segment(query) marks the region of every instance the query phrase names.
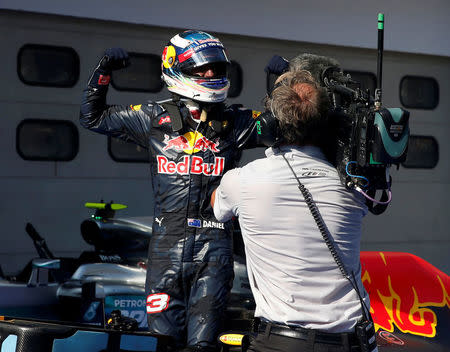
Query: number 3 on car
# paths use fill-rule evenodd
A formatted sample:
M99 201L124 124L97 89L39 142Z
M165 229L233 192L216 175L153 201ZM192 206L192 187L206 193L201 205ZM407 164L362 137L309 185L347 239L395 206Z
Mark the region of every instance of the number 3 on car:
M152 313L157 313L163 311L167 309L170 297L170 296L164 293L158 293L156 294L152 294L147 297L146 309L147 313L151 314Z

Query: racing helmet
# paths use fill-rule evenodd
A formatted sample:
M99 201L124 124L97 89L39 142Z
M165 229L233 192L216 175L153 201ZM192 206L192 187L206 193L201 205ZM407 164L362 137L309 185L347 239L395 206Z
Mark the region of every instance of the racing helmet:
M174 36L164 48L162 56L162 78L166 84L169 91L199 102L214 103L222 102L226 99L228 91L230 85L227 76L227 70L230 63L225 51L223 44L215 37L205 32L194 30L188 30ZM206 65L214 70L215 76L210 78L195 75L194 70Z

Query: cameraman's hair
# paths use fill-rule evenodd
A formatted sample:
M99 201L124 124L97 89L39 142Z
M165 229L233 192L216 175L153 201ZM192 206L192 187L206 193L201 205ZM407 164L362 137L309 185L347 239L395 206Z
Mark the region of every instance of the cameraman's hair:
M315 80L322 86L324 85L322 78L322 74L327 67L333 67L340 70L340 65L338 61L330 57L322 56L308 53L304 53L297 56L290 60L289 65L289 70L292 71L305 70L311 73Z
M279 122L280 128L284 141L289 144L305 145L309 144L321 146L321 140L327 133L328 113L330 106L328 96L325 89L321 88L308 71L300 70L302 71L289 71L280 76L276 83L276 87L266 101L266 109L271 110Z

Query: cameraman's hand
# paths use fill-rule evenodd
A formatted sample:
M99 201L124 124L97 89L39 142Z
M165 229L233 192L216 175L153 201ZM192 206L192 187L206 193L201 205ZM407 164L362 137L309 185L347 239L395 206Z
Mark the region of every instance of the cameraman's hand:
M289 70L289 61L278 55L274 55L269 62L265 68L264 71L269 74L273 74L280 75Z
M105 50L104 55L100 62L99 67L102 70L106 73L111 73L112 71L121 69L126 67L130 65L129 57L128 52L121 48L110 48Z

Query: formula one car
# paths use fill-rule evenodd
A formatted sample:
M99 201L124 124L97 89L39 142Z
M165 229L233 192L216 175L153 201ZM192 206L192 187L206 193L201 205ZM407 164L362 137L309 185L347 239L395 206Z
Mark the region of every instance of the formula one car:
M147 333L145 308L146 304L144 289L146 268L147 247L151 234L152 218L115 218L115 212L125 206L111 203L86 203L87 207L95 209L95 214L81 224L81 233L85 241L94 247L94 251L84 252L77 258L55 258L46 245L44 240L29 223L26 228L38 251L40 258L34 259L18 276L0 279L0 315L5 316L0 323L0 351L30 352L111 351L165 351L169 337ZM450 325L450 277L422 259L410 254L394 252L361 252L362 278L371 300L371 311L377 332L378 351L444 351L450 349L450 337L447 332ZM226 331L219 338L224 350L240 350L243 336L250 333L254 304L246 272L243 248L238 229L235 233L235 279L227 312Z

